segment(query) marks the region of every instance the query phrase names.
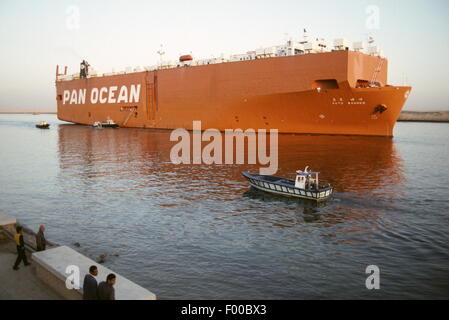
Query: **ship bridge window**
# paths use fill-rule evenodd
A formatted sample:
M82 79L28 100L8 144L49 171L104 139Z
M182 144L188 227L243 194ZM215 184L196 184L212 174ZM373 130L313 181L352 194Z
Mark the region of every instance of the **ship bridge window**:
M312 89L318 89L316 88L325 89L337 89L339 88L338 83L336 79L324 79L322 80L317 80L312 83Z

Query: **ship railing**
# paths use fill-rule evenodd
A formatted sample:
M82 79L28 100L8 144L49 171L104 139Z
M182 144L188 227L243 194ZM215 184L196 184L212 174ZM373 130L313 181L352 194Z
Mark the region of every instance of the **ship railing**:
M271 58L310 54L316 54L340 50L327 50L327 48L322 48L319 50L312 50L304 49L304 50L294 47L293 50L287 50L283 47L279 47L280 49L275 52L266 48L257 49L256 51L249 52L245 54L237 54L215 58L193 60L188 64L181 64L174 61L166 61L161 65L156 66L134 67L128 67L121 71L115 71L104 73L95 73L88 75L88 78L99 77L103 77L117 75L129 74L141 72L147 72L159 70L173 69L186 66L200 66L232 62L248 61ZM62 75L57 77L56 81L68 81L78 79L80 78L79 72L71 75Z

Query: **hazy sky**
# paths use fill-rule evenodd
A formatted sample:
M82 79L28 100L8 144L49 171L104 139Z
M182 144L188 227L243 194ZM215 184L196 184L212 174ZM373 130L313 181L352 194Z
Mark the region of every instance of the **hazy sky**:
M56 64L69 65L69 73L78 72L80 59L85 58L102 72L109 72L112 68L123 69L128 66L143 66L156 64L159 58L157 54L160 44L164 44L167 59L177 59L179 54L192 52L195 57L204 58L223 53L243 53L261 46L281 44L289 37L299 41L304 27L308 30L310 36L324 38L329 41L343 37L353 41L366 39L368 35L373 35L389 60L389 83L403 85L405 80L414 87L405 110L449 110L449 37L449 0L369 0L302 1L296 0L248 0L132 1L86 1L82 0L62 1L10 1L0 0L0 67L2 76L0 82L0 110L12 109L41 110L56 109L54 81Z

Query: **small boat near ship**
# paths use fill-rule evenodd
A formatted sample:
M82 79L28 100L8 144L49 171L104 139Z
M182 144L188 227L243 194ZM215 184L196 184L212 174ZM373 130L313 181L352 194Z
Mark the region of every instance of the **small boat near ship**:
M296 173L296 179L292 180L280 177L265 175L252 174L248 172L242 172L242 175L249 181L250 185L257 189L268 192L282 195L318 201L323 201L329 199L333 193L333 189L330 185L324 186L319 184L319 172L308 171L308 167L306 167L304 171L298 170Z
M96 128L117 128L120 126L112 120L109 119L105 122L98 122L100 121L94 122L93 127Z
M42 129L49 129L50 124L46 123L48 122L42 121L38 124L36 124L36 127Z

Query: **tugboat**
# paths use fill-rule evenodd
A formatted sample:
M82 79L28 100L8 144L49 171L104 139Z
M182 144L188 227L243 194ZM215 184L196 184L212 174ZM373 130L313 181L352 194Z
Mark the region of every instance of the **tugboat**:
M36 124L36 127L42 129L49 129L50 124L46 123L48 122L42 121L38 124Z
M306 167L304 171L298 170L296 173L296 179L292 180L284 178L272 176L252 174L247 172L241 172L244 177L249 181L250 185L260 190L281 195L313 200L318 201L323 201L329 199L333 193L333 189L330 185L324 186L320 185L318 177L319 172L308 171L308 167Z
M112 120L109 119L105 122L98 122L100 121L94 122L93 127L98 128L117 128L120 126Z

